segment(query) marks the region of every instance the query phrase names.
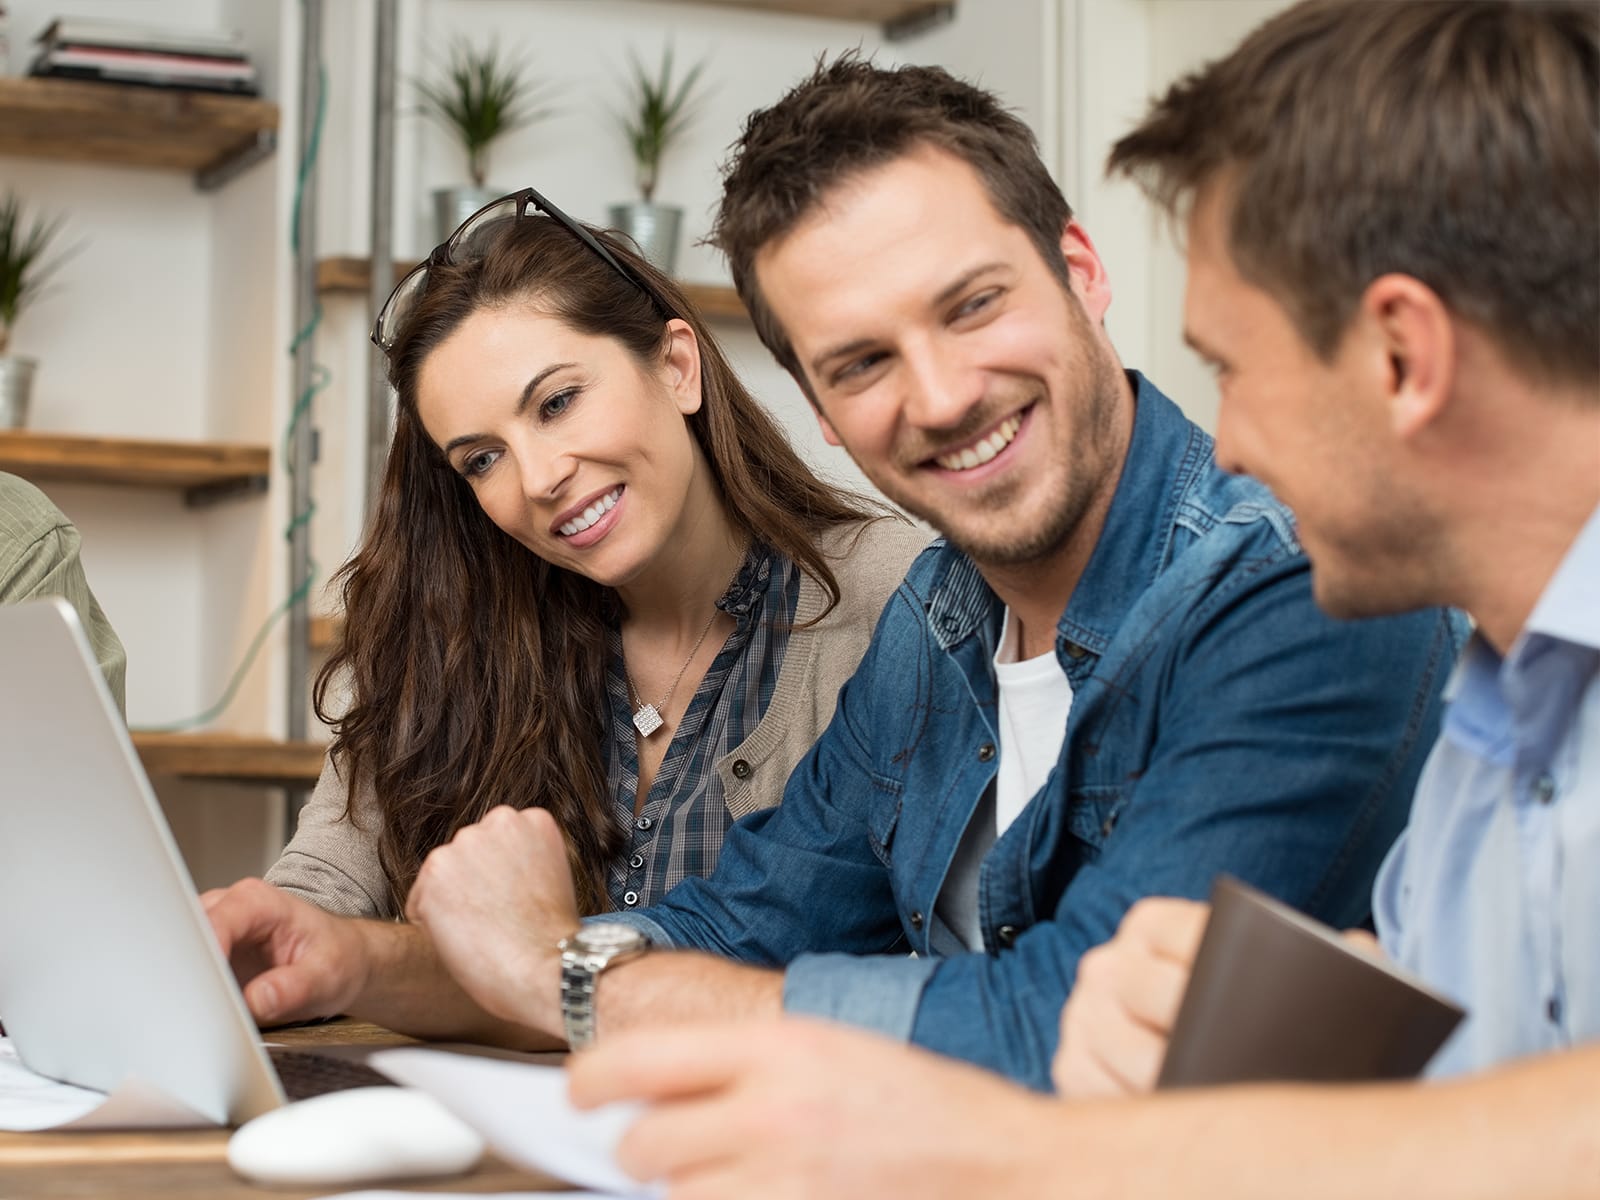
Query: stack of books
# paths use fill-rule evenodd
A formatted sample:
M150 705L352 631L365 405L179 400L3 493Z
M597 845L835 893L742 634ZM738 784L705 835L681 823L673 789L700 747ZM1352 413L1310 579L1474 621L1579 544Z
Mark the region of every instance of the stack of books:
M30 73L35 76L79 79L254 96L259 94L256 72L246 55L239 34L155 26L84 18L57 18L39 35Z

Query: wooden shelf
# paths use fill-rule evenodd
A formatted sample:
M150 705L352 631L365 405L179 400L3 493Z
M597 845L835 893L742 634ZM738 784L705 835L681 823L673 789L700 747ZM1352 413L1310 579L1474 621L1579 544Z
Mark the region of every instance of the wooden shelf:
M314 742L289 742L268 738L219 733L155 733L134 730L131 737L147 772L152 776L276 786L313 786L322 770L327 747Z
M704 318L734 321L749 321L749 315L735 289L731 286L680 282L680 286Z
M267 447L205 443L169 442L0 430L0 469L39 483L60 482L181 489L191 504L200 504L232 494L265 491L271 455Z
M935 0L698 0L703 3L770 12L778 12L834 19L868 21L882 26L890 38L909 36L922 30L948 21L955 7L954 3Z
M369 287L371 269L369 260L361 257L333 257L319 260L317 267L317 287L320 292L366 292ZM709 319L745 321L749 318L737 292L730 286L695 283L681 283L682 288L704 317ZM396 263L394 269L396 282L416 264L409 261Z
M202 190L218 187L247 165L273 152L279 118L278 106L266 101L244 97L74 80L0 77L0 154L193 171Z
M342 633L343 620L341 616L313 615L310 620L309 639L309 647L314 652L321 653L331 650L335 642Z

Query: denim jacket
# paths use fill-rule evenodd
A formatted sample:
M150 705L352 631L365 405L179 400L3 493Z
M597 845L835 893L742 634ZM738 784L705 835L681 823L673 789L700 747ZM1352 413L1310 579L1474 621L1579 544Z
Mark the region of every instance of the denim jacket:
M1109 938L1134 900L1153 893L1204 898L1218 872L1229 872L1341 927L1366 918L1375 871L1406 820L1410 793L1439 722L1441 687L1463 637L1459 619L1438 610L1347 624L1317 611L1290 514L1258 483L1215 467L1211 439L1137 374L1137 406L1131 448L1100 539L1059 623L1055 649L1075 691L1059 759L1046 782L981 863L978 906L985 951L968 953L934 908L966 826L997 773L995 650L1004 608L967 557L941 541L923 552L890 602L826 732L790 777L781 805L736 824L711 877L687 880L653 908L607 916L635 924L659 944L697 949L785 970L784 1008L863 1025L1044 1088L1058 1037L1058 1017L1083 952Z

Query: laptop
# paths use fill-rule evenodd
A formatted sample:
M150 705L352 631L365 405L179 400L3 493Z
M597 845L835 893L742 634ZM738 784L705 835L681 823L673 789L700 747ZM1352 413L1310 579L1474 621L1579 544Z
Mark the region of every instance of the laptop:
M1212 910L1172 1032L1157 1086L1162 1088L1276 1080L1311 1082L1400 1079L1417 1075L1465 1015L1462 1009L1396 965L1355 948L1337 932L1231 877L1223 876L1213 885Z
M236 1125L285 1103L285 1093L199 903L196 891L74 610L58 597L0 608L0 1019L21 1061L38 1074L108 1093L132 1078L158 1089L218 1125Z

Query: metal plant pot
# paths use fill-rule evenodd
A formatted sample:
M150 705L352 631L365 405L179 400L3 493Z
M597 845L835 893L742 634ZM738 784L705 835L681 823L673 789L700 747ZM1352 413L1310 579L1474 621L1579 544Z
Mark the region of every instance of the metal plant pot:
M32 385L38 360L23 357L0 355L0 429L18 429L26 425L31 397Z
M455 229L477 211L505 194L504 190L492 187L459 186L450 188L436 189L433 193L435 233L435 242L441 243L448 239Z
M611 227L627 235L638 245L645 258L669 275L674 272L682 212L681 208L639 201L609 207L608 217Z

